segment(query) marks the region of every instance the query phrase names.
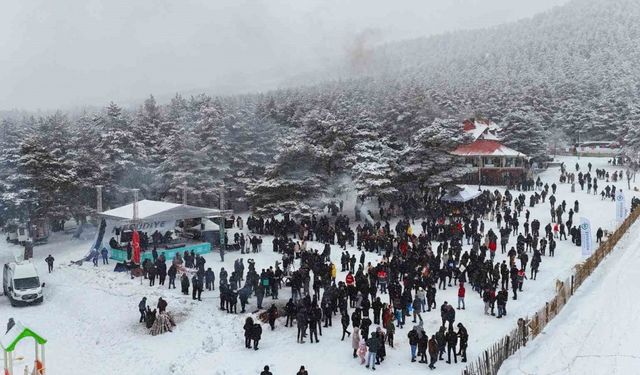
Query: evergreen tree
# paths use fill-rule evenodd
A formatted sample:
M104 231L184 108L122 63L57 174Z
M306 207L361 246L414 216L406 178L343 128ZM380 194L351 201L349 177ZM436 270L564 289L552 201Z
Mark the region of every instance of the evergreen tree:
M313 148L304 142L301 132L299 131L287 138L283 139L274 163L266 171L265 176L252 185L248 194L249 201L254 211L260 214L268 215L280 213L290 213L296 216L319 212L325 207L329 189L326 171L326 160L318 156Z
M535 113L518 110L507 114L503 120L502 125L503 130L501 135L503 139L504 144L533 158L538 158L543 157L548 154L548 147L547 143L548 137L547 132L543 127L540 119Z
M19 217L19 207L18 190L16 185L17 175L17 163L20 156L20 148L22 133L15 121L7 120L2 120L0 123L0 226L4 224L5 219Z
M436 118L433 122L419 130L413 138L412 144L404 149L400 156L400 184L407 184L415 181L423 189L450 183L462 177L471 171L464 164L464 159L450 154L457 146L465 141L462 122L452 118L444 119Z
M138 178L138 167L143 159L144 148L142 144L136 137L131 127L131 121L121 108L112 102L106 109L104 113L99 115L94 119L100 135L99 147L106 157L103 161L106 166L104 173L105 179L105 196L107 201L115 205L125 204L131 201L130 189L141 187Z

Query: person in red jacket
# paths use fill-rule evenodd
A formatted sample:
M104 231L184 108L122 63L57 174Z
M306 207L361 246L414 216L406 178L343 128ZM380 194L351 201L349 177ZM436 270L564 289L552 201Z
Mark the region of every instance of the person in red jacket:
M350 273L352 272L348 272L348 274L346 276L345 281L347 285L347 286L354 285L355 279L354 281L354 276Z
M465 295L466 289L465 291L464 283L461 282L459 285L458 296L458 308L456 309L460 310L461 309L460 305L462 304L462 309L465 309L465 300L464 302Z
M378 285L380 289L380 293L385 294L387 293L387 273L383 270L385 269L380 269L377 274L378 280Z

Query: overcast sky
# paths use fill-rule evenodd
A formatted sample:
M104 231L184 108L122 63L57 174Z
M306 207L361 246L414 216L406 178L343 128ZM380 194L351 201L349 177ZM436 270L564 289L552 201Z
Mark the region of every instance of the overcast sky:
M566 0L220 0L4 0L0 2L0 109L47 109L106 104L111 100L121 103L138 102L152 93L161 98L177 92L205 91L212 94L244 92L276 87L288 77L336 63L344 59L361 34L372 35L375 43L435 34L458 29L485 27L523 18L567 2Z

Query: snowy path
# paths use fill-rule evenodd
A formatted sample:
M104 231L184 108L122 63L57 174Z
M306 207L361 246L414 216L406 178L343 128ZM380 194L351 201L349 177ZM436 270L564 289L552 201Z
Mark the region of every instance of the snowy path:
M580 374L640 374L640 347L636 344L640 333L640 325L636 319L640 316L640 302L637 298L640 294L640 258L637 252L640 247L640 222L632 226L629 232L618 245L614 251L576 293L557 318L550 323L539 338L531 342L530 346L519 351L503 365L500 375L536 374L541 375Z

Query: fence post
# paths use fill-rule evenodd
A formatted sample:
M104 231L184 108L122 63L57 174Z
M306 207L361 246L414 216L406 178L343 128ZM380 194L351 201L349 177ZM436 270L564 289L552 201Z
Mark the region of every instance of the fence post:
M549 304L550 303L546 302L545 307L545 326L549 321Z
M574 292L574 275L572 275L571 278L570 295L572 296Z
M492 374L493 374L492 367L490 363L488 350L485 350L485 361L486 365L487 373Z

